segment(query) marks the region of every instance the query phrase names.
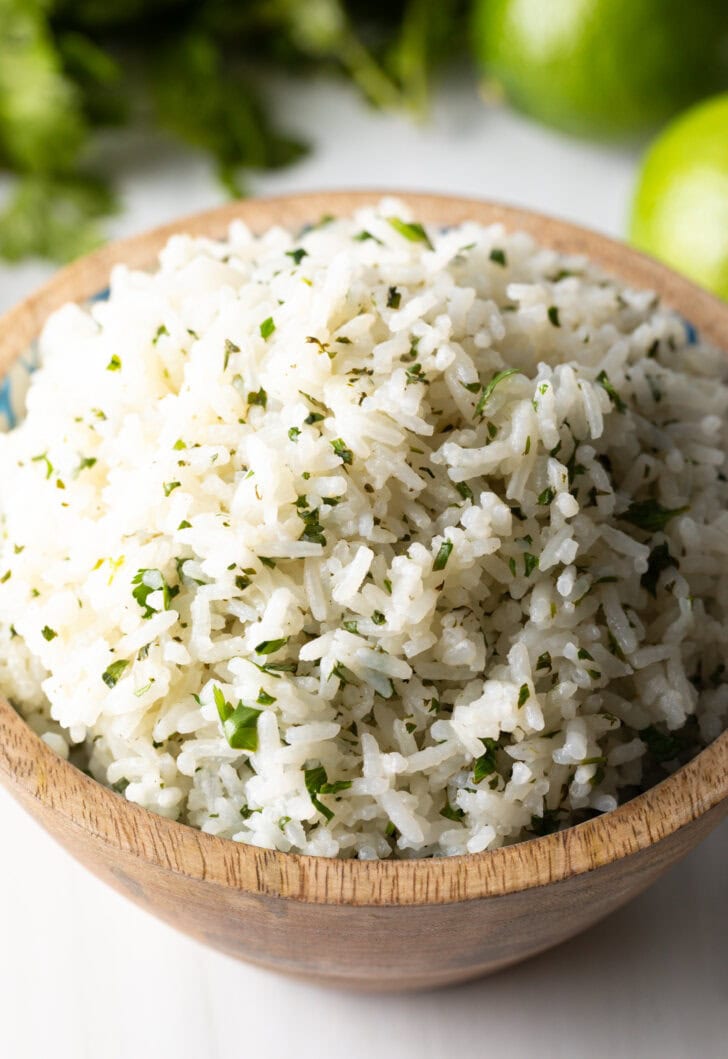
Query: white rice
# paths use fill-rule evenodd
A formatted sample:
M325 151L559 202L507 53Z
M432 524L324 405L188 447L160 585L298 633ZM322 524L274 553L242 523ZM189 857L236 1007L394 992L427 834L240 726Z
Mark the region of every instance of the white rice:
M115 268L108 300L62 308L45 326L21 424L0 437L0 687L47 742L143 807L222 836L284 851L370 858L457 854L497 847L608 809L719 734L728 712L723 666L728 638L727 386L724 359L649 293L628 290L585 261L540 248L524 235L468 223L443 231L411 227L405 206L390 201L297 234L274 228L258 238L237 222L224 243L176 236L151 274Z

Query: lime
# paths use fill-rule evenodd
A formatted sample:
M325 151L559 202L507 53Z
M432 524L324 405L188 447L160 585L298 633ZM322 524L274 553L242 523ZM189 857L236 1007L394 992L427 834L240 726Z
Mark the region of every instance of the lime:
M657 257L728 300L728 94L723 94L696 106L670 124L649 149L642 165L632 208L629 236L635 245Z
M721 0L476 0L473 31L475 52L488 75L514 105L544 122L573 133L605 138L631 136L657 126L693 101L728 87L728 2Z

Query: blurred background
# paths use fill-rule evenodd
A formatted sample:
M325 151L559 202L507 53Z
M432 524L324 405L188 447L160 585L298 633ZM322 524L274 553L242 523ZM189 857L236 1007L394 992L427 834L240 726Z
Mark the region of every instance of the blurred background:
M0 0L0 311L11 306L61 263L98 244L222 202L229 196L346 187L385 187L470 195L536 208L632 241L728 299L728 2L724 0L100 0ZM353 1059L376 1054L438 1059L455 1052L566 1059L723 1058L728 1037L727 912L728 852L725 827L644 896L584 936L498 977L433 996L370 998L327 992L239 965L182 937L104 888L57 850L1 792L4 865L0 875L0 1055L13 1059L233 1057L242 1054L303 1059L345 1052Z

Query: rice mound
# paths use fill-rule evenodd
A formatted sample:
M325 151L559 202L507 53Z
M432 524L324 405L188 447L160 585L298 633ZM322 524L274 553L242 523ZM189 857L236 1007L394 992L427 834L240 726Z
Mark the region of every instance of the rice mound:
M214 834L283 851L372 859L480 852L607 811L720 734L728 711L723 662L728 639L727 385L724 358L651 293L627 289L584 260L540 248L527 236L469 222L446 230L425 229L395 200L342 220L327 219L295 235L277 227L258 237L236 222L224 242L175 236L152 274L115 268L108 298L56 312L44 329L20 424L0 436L0 687L47 743L141 806Z

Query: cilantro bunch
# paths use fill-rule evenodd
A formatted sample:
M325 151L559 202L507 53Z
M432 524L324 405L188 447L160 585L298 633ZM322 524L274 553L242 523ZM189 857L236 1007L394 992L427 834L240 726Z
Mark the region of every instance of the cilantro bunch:
M225 189L235 195L243 193L245 170L285 166L307 149L295 136L279 128L265 101L264 80L274 68L304 76L333 71L354 82L373 105L424 112L433 68L464 44L467 0L175 0L0 0L0 170L14 175L0 211L0 256L13 261L32 254L64 261L88 250L102 240L103 220L118 207L111 182L103 175L103 149L114 142L99 132L129 126L157 129L211 155Z

